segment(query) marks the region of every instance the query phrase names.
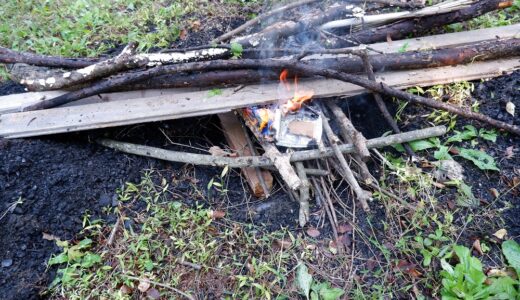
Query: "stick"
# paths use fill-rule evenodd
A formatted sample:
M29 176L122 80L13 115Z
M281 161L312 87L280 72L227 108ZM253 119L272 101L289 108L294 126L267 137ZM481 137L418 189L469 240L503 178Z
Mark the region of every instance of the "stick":
M303 18L297 22L289 21L279 22L269 26L260 32L234 39L233 42L238 43L247 48L252 47L256 47L267 41L270 42L275 42L281 38L293 35L297 33L334 19L344 14L351 13L354 6L350 6L338 3L334 3L323 13Z
M276 147L270 143L265 142L261 144L265 152L264 156L268 158L272 161L274 166L276 167L282 178L291 190L297 190L303 185L302 180L298 176L293 168L290 163L290 155L280 153Z
M4 47L0 47L0 63L10 64L17 63L22 63L39 66L43 66L59 68L83 68L98 62L100 59L92 58L74 58L62 57L48 56L42 55L26 52L18 52Z
M326 103L328 108L330 109L334 116L336 121L340 127L343 136L347 139L346 142L353 143L356 148L356 152L364 163L366 161L371 157L369 150L366 146L366 139L363 134L356 130L352 123L346 116L342 109L332 101L327 101Z
M384 101L379 93L373 92L373 96L380 111L387 122L395 133L399 133L401 132L396 122L391 115ZM365 69L368 79L375 82L376 80L371 63L370 64L370 59L366 52L361 56L364 63ZM410 157L414 157L415 154L412 148L407 144L403 144L403 146Z
M219 43L227 40L243 32L250 27L251 27L272 16L292 9L301 6L313 3L319 0L300 0L277 8L265 13L259 15L236 28L228 32L213 40L211 43Z
M339 168L346 180L354 191L360 204L365 211L369 211L370 209L367 202L370 198L370 192L363 190L355 178L347 162L338 145L339 140L333 132L325 115L321 112L321 116L323 120L323 127L336 157L340 164L341 168Z
M228 166L232 168L253 167L267 167L275 165L270 159L262 156L236 157L220 157L208 155L166 150L158 148L117 141L106 139L98 139L97 143L110 148L126 153L155 158L168 161L200 165L216 166L223 167ZM371 139L366 142L369 149L375 148L379 148L410 141L419 140L442 135L446 133L446 126L438 126L409 132ZM316 159L333 156L334 152L329 146L323 152L319 150L308 150L295 152L290 155L290 161L293 162ZM342 153L351 153L355 152L355 147L351 144L337 145Z
M392 40L403 39L412 34L418 35L429 31L433 28L439 28L445 25L465 21L479 16L494 10L510 7L514 2L510 0L483 0L477 2L469 7L461 10L440 15L429 16L425 17L398 22L384 26L362 30L353 34L349 35L349 38L361 44L368 44L381 41L385 41L390 37ZM327 42L327 47L332 48L337 48L354 45L352 43L348 43L343 40L337 39L329 39Z
M352 144L356 147L357 152L352 155L354 160L358 165L361 176L364 182L372 182L372 177L365 162L371 157L368 149L366 146L366 139L361 133L356 130L350 121L340 107L330 100L326 102L328 106L331 110L339 124L340 128L340 132L345 142ZM364 152L364 155L359 154Z
M308 222L309 218L309 201L310 197L309 186L309 182L307 178L303 162L296 162L295 164L296 170L302 182L300 189L299 201L300 205L299 214L299 223L300 227L304 227L307 222Z
M313 180L312 178L314 188L320 199L322 199L324 205L323 205L330 223L337 246L338 251L341 255L343 252L343 245L339 242L339 238L337 230L337 223L332 214L334 210L334 208L329 196L325 191L321 189L317 180L313 178Z

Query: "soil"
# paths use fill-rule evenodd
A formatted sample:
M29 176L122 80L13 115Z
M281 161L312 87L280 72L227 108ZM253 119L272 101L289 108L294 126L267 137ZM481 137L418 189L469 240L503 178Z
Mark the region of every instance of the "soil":
M225 149L224 138L214 117L195 118L28 139L0 140L0 299L39 299L40 291L46 288L55 275L55 269L47 269L46 264L51 255L60 252L54 241L44 239L44 233L66 240L74 239L81 230L85 220L101 219L109 223L115 222L115 216L104 213L104 208L118 205L116 191L127 182L138 182L143 172L152 169L171 182L174 190L185 202L202 204L227 211L232 219L264 226L268 231L284 227L297 231L298 203L291 200L281 188L266 202L251 198L239 173L233 170L227 180L227 196L206 189L211 178L218 178L221 170L217 168L194 167L124 154L97 145L93 141L100 136L175 150L182 150L202 153L211 146L218 145ZM496 143L482 142L478 146L497 158L501 173L483 172L466 160L456 159L464 166L467 183L473 186L473 191L486 207L502 213L495 219L483 218L467 229L462 238L470 241L476 237L487 239L495 230L505 227L513 238L520 237L520 226L514 221L520 213L520 188L512 189L510 184L515 176L520 178L520 138L501 133ZM520 109L520 71L512 74L477 84L473 96L480 101L480 112L495 118L520 125L520 117L509 116L505 110L505 103L510 100ZM363 95L340 104L358 129L368 138L380 136L389 130L369 96ZM182 39L171 46L182 47L201 45L229 28L220 27L192 33L186 41ZM384 242L384 210L376 203L372 201L371 225ZM24 92L22 86L8 82L0 86L0 95ZM422 117L409 120L406 129L430 126ZM427 110L410 106L404 114L419 116ZM368 228L366 214L359 212L358 219L362 228ZM349 199L348 206L353 205L347 189L339 187L340 197ZM440 199L441 205L448 205L453 196L453 191ZM496 188L502 196L496 201L489 192L489 188ZM244 20L226 20L226 26L233 27ZM506 158L506 150L514 145L512 158ZM330 236L330 228L324 227L322 236ZM469 122L459 119L459 129ZM313 216L310 223L315 226L319 220ZM377 166L371 165L375 174L379 171ZM395 111L396 107L389 101L390 108ZM465 220L459 216L457 223ZM313 210L320 209L314 205Z

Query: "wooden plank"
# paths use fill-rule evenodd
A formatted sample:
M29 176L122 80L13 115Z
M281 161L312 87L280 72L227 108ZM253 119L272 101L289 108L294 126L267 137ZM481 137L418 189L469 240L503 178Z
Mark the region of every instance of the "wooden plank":
M246 135L241 123L237 117L232 111L231 112L218 114L227 142L231 149L240 156L253 156L254 152L249 145ZM267 170L249 167L241 169L242 173L254 195L259 198L266 198L272 189L273 182L273 178L270 172ZM266 191L265 192L260 177L262 176L265 186Z
M229 111L237 108L260 104L277 102L277 95L278 83L253 85L247 86L237 92L232 88L221 89L223 94L211 97L207 91L190 92L146 98L131 99L123 101L89 104L67 107L61 107L45 110L0 115L0 136L12 138L34 136L134 124L139 123L174 119L213 114ZM462 65L410 71L404 71L381 73L377 75L377 80L398 88L406 88L416 86L428 86L497 76L520 69L520 57L515 58L475 63L468 65ZM323 98L337 96L350 96L366 92L362 87L336 80L326 79L310 79L301 81L301 85L306 89L312 88L315 93L314 98Z
M513 25L462 32L444 34L396 41L372 44L370 47L386 53L397 53L406 43L406 50L410 51L459 46L470 43L492 40L499 38L504 39L516 37L520 37L520 24L513 24ZM167 95L199 90L201 89L157 89L155 90L150 90L116 93L102 94L77 101L67 105L71 106L94 103L132 99L142 97L150 97L162 95ZM0 97L0 114L19 111L21 107L27 106L43 100L52 98L67 92L65 91L50 91L46 92L33 92L3 96ZM310 55L303 60L319 59L345 56L343 55Z

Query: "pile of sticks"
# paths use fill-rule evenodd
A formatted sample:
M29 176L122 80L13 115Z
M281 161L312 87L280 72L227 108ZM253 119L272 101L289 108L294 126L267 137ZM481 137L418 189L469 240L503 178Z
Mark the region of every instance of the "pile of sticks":
M520 40L518 36L520 26L514 25L502 28L418 38L404 42L396 41L411 34L419 35L432 28L467 20L493 10L506 8L513 4L508 0L455 0L424 8L420 3L388 0L358 1L339 1L328 6L317 4L317 0L303 0L274 9L215 39L211 45L185 49L171 49L156 53L137 53L137 43L128 44L118 56L106 59L53 57L20 52L0 47L0 62L8 66L12 79L24 85L30 93L0 97L0 136L8 138L25 137L212 114L218 114L234 157L225 151L214 151L211 155L177 152L100 138L98 143L124 152L184 163L241 168L254 194L260 197L268 197L273 183L272 170L277 171L288 191L300 204L299 225L304 226L309 219L309 200L312 194L331 204L330 189L323 177L341 176L348 183L360 206L366 211L370 210L371 189L380 189L366 166L373 148L402 143L410 157L415 155L406 142L442 135L446 130L443 126L402 133L386 107L383 95L460 115L514 134L520 134L520 128L458 106L409 93L399 89L412 86L429 85L496 76L520 68ZM315 92L314 102L320 102L325 143L318 143L318 149L281 153L274 143L258 140L258 148L238 116L228 112L243 107L276 102L276 83L270 83L284 69L301 77ZM338 96L350 96L367 91L373 94L375 103L394 132L390 136L367 140L352 124L340 107L332 100L318 100ZM292 36L313 36L312 46L295 49L287 46ZM372 10L382 6L399 6L400 13L371 14ZM220 94L208 96L208 88L221 87ZM334 228L334 209L325 207ZM304 15L294 11L309 4ZM338 133L333 130L330 121L334 121L339 129ZM253 33L237 36L256 29Z

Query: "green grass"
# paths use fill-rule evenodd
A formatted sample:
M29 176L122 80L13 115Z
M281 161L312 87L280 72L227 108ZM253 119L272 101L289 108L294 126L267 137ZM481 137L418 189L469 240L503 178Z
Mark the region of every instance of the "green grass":
M34 0L22 0L18 1L6 0L0 6L0 45L17 50L27 50L42 54L77 57L82 56L95 56L116 45L138 41L142 50L146 50L152 47L167 47L178 38L182 29L190 29L190 21L199 20L195 16L192 20L186 15L193 16L197 15L206 17L216 14L222 14L222 8L218 4L208 0L161 0L157 1L147 0L50 0L46 1ZM228 14L233 13L237 8L245 4L241 1L233 1L237 3L225 3Z

